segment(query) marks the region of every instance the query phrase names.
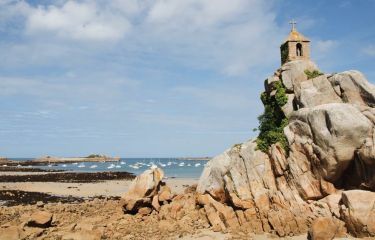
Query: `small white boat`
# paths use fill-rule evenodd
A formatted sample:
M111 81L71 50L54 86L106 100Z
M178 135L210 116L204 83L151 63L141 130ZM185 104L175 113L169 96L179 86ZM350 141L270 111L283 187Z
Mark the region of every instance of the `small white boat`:
M157 165L153 164L152 164L150 168L152 169L156 169L157 167Z
M106 168L109 169L115 168L115 165L114 164L111 164Z
M172 162L168 162L167 165L170 166L172 165Z
M90 169L97 168L97 165L93 165L89 167L92 168Z
M130 165L128 166L134 169L138 169L140 168L136 165Z
M190 167L191 165L192 164L188 164L186 165Z
M79 164L75 162L74 164L73 162L73 165L77 165Z
M185 163L183 162L178 165L181 166L181 167L185 165Z
M114 167L118 168L121 168L121 165L117 165Z
M196 163L195 166L195 167L199 167L201 164L200 163Z
M160 163L158 164L162 167L166 167L166 164Z
M63 164L62 167L67 167L67 165L65 164Z
M121 165L126 165L126 163L124 162L120 162Z
M78 165L78 168L84 168L86 166L82 163Z
M49 164L48 167L52 167L52 164Z

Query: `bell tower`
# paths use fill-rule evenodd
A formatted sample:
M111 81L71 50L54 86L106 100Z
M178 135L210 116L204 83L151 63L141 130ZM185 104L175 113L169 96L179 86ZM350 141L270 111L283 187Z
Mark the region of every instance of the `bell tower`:
M291 32L289 34L287 38L284 42L280 47L281 53L281 63L282 65L286 63L287 62L295 60L306 60L310 59L310 40L304 36L296 30L296 26L297 22L293 20L289 22L292 26Z

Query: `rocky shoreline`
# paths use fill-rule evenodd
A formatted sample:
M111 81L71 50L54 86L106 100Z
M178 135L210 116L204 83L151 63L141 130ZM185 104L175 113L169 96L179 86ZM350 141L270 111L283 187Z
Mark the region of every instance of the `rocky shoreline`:
M109 180L131 180L135 178L134 174L126 172L97 172L93 173L79 172L57 172L55 173L32 174L28 175L0 175L0 182L57 182L76 183L80 183L95 182Z
M84 201L84 198L69 196L59 196L38 192L34 192L14 190L0 190L0 206L11 207L9 206L27 205L31 205L45 203L80 203Z
M89 187L89 182L95 181L101 184L101 179L112 179L100 188L96 185L91 186L90 193L98 188L101 196L110 187L116 187L115 192L123 194L121 199L88 198L83 200L55 199L56 194L49 203L30 204L24 206L0 207L0 239L110 239L189 239L208 230L219 234L217 239L256 239L259 234L265 238L306 239L308 234L309 239L360 238L374 239L375 235L375 89L358 70L334 74L322 74L314 63L308 60L299 60L286 63L265 81L265 91L261 95L266 110L260 118L259 137L234 146L209 161L196 185L191 185L182 192L176 193L172 191L173 186L165 180L163 170L155 166L136 177L132 175L101 174L49 173L0 176L0 182L7 185L0 193L8 200L17 196L26 202L34 203L39 194L16 191L14 181L25 182L27 188L31 188L33 183L43 182L52 181L65 185L64 190L86 184L80 191ZM124 190L125 181L115 183L116 178L134 179ZM55 184L49 189L56 189Z
M375 89L358 70L334 74L322 74L315 64L309 60L299 60L286 63L265 81L265 92L261 95L266 110L260 118L259 137L234 146L208 162L200 178L196 191L190 191L182 195L170 196L168 188L162 181L163 172L159 169L149 170L136 178L121 202L124 213L147 215L154 213L171 222L188 217L199 216L198 219L208 222L212 230L224 232L236 230L259 234L268 233L281 237L296 236L307 233L311 239L328 239L350 237L370 238L375 236Z
M0 166L0 172L24 172L28 173L32 172L33 173L50 172L64 172L65 170L47 169L35 168L29 167L25 167L9 166L3 167L5 166Z
M95 198L78 203L57 203L37 204L22 206L0 207L0 239L83 239L88 240L111 239L132 239L136 240L153 239L157 240L168 239L228 239L226 234L216 233L205 230L209 227L208 223L200 221L196 218L192 219L185 218L171 222L162 219L154 213L148 216L138 214L134 216L123 214L119 204L119 200Z

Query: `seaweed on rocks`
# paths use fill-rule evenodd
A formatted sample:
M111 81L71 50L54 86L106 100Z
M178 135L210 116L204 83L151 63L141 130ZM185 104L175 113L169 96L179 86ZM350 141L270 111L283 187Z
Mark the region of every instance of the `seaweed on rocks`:
M100 181L111 180L131 180L135 178L134 174L127 172L97 172L91 173L87 172L83 173L73 172L66 172L60 173L47 173L24 175L0 175L0 182L57 182L80 183L87 183Z

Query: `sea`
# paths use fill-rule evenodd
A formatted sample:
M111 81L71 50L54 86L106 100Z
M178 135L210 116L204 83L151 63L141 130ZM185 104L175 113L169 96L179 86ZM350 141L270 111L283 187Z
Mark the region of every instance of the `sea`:
M122 158L118 161L114 162L79 162L67 163L53 164L45 166L29 166L31 167L54 170L63 170L73 172L92 172L115 171L126 171L137 175L154 166L159 167L163 169L166 177L171 178L199 178L204 168L208 161L206 160L185 160L174 158ZM12 160L24 161L33 160L29 158L13 158Z

